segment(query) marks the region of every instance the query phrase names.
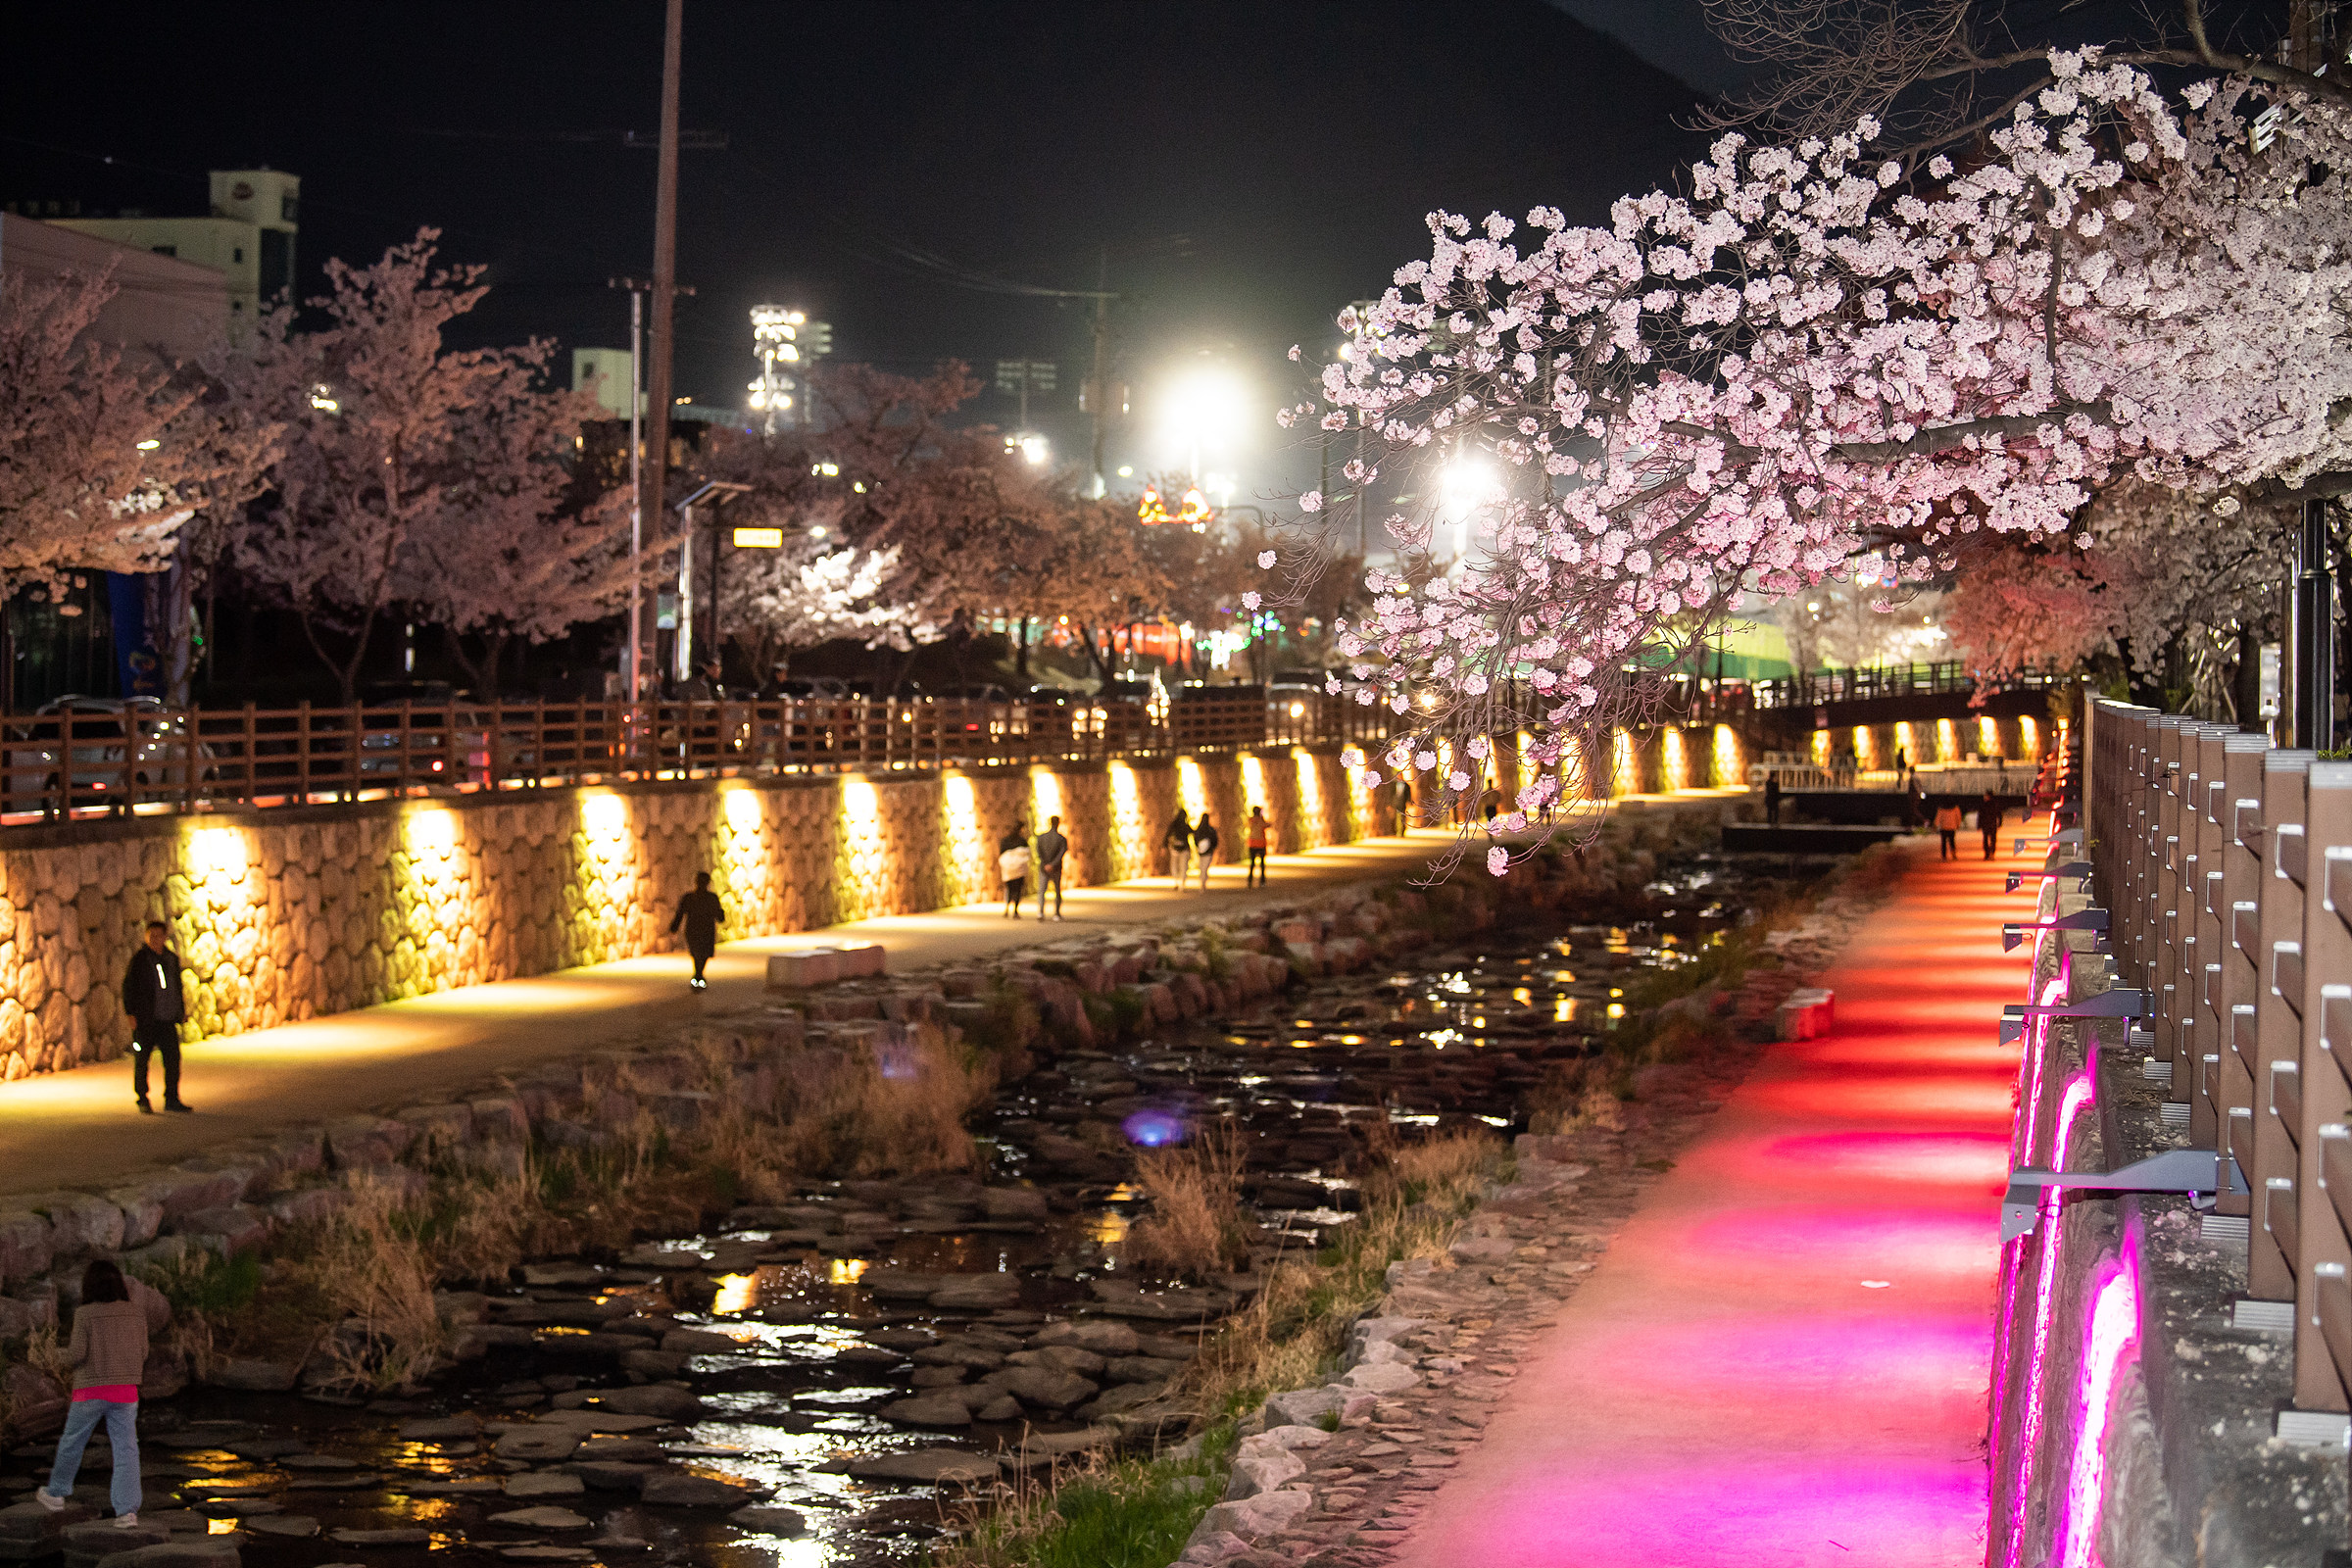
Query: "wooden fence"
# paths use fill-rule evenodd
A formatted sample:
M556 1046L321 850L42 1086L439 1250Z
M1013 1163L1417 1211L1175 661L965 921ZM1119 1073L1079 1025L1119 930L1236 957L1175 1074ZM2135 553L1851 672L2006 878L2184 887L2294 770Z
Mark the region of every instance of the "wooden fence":
M2220 1215L2245 1215L2246 1297L2230 1309L2238 1327L2292 1329L2294 1405L2279 1415L2279 1436L2340 1440L2352 1372L2352 765L2271 746L2265 736L2104 701L2093 705L2085 841L2092 865L2111 902L2112 945L2121 965L2148 992L2148 1073L2170 1080L2166 1118L2184 1122L2192 1145L2234 1162L2246 1191L2216 1195ZM2207 1226L2234 1244L2234 1225Z
M420 791L549 788L609 781L1002 766L1346 742L1374 746L1386 740L1388 711L1315 692L1231 688L1180 691L1165 699L813 698L745 702L474 704L171 710L151 702L96 703L0 723L0 816L19 821L151 808L194 810L231 803L271 806L406 795Z

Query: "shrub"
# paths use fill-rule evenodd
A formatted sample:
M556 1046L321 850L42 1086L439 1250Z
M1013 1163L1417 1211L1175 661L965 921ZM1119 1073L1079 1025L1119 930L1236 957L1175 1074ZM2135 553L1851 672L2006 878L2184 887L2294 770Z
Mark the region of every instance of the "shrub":
M1247 1257L1248 1234L1240 1212L1240 1183L1245 1159L1241 1136L1233 1123L1224 1120L1184 1146L1138 1152L1136 1182L1151 1199L1151 1210L1128 1231L1123 1253L1130 1261L1162 1267L1170 1272L1200 1277L1237 1265Z

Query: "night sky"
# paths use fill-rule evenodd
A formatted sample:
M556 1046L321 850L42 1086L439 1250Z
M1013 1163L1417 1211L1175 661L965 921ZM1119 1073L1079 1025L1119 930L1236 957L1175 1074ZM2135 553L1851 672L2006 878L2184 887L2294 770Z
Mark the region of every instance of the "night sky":
M698 292L679 312L678 391L739 407L752 370L746 310L770 300L834 322L837 355L912 372L952 355L989 372L1000 357L1057 361L1061 389L1032 415L1068 457L1084 448L1074 392L1089 355L1084 305L956 288L907 253L937 257L962 271L1051 287L1091 287L1107 249L1121 368L1139 407L1112 458L1148 469L1170 456L1153 417L1155 389L1205 355L1256 388L1255 443L1228 455L1250 489L1280 485L1302 459L1265 416L1295 374L1282 351L1332 337L1331 315L1425 250L1424 212L1559 205L1573 220L1601 221L1612 199L1669 178L1702 144L1685 128L1694 91L1583 20L1613 29L1689 80L1726 84L1691 0L1488 0L1484 3L828 5L688 0L682 125L725 133L728 148L682 155L679 272ZM43 7L12 17L10 89L0 97L0 200L78 199L86 212L201 213L207 168L268 165L301 173L304 292L326 255L368 260L424 224L442 228L448 258L487 264L494 292L469 325L476 341L625 346L626 303L606 278L650 270L654 154L577 135L657 128L661 2L322 6L311 3ZM1010 425L1008 399L984 402L975 415Z

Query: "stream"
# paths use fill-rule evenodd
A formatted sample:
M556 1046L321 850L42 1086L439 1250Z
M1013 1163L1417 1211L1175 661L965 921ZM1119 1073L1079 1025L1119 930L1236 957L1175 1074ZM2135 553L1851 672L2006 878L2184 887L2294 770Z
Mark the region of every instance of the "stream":
M516 1560L793 1568L912 1562L944 1527L937 1480L1051 1462L1115 1414L1135 1437L1179 1435L1192 1412L1172 1390L1207 1328L1250 1296L1264 1266L1351 1223L1368 1128L1524 1130L1538 1085L1626 1019L1626 995L1649 973L1679 964L1828 863L1704 855L1667 865L1639 898L1577 920L1534 911L1411 955L1399 967L1315 981L1232 1016L1156 1029L1115 1052L1064 1052L1002 1090L978 1126L986 1171L897 1180L804 1183L793 1203L736 1210L704 1236L643 1244L615 1258L534 1263L481 1305L496 1345L409 1398L364 1401L198 1388L143 1413L144 1522L229 1534L254 1568L363 1562L404 1568L446 1550ZM1171 1144L1223 1117L1240 1129L1251 1269L1180 1290L1122 1264L1122 1243L1142 1207L1125 1148ZM16 1448L0 1468L0 1496L23 1501L52 1454L47 1443ZM102 1497L108 1463L101 1444L83 1463L82 1496Z

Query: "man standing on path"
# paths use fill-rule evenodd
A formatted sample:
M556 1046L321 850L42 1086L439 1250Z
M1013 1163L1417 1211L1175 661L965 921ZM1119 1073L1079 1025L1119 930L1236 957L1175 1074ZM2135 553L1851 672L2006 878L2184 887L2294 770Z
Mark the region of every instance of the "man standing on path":
M1984 858L1989 861L1995 855L1998 832L2005 814L2001 804L1991 791L1985 791L1978 811L1977 823L1982 835Z
M140 1113L154 1113L149 1098L149 1057L159 1051L163 1057L163 1088L166 1111L186 1113L192 1110L179 1096L180 1058L178 1028L185 1015L180 959L167 945L168 926L161 920L151 920L146 927L143 946L133 953L122 984L122 1005L133 1024L134 1094Z
M1034 862L1037 879L1041 923L1047 920L1046 898L1050 887L1054 898L1054 911L1050 918L1056 921L1062 920L1062 870L1070 841L1059 831L1059 815L1050 815L1048 829L1037 837L1034 847Z
M716 895L710 891L710 876L706 872L697 874L695 889L682 897L668 928L673 934L683 926L694 968L689 989L700 991L707 989L705 970L715 950L717 927L724 922L723 906Z
M1260 806L1253 806L1247 826L1248 860L1245 887L1265 885L1267 874L1266 859L1269 838L1269 825Z
M1764 803L1768 826L1777 828L1779 824L1782 791L1777 769L1768 772L1764 788Z
M1221 840L1208 815L1204 810L1194 829L1193 844L1198 859L1200 889L1205 893L1208 889L1210 872Z

